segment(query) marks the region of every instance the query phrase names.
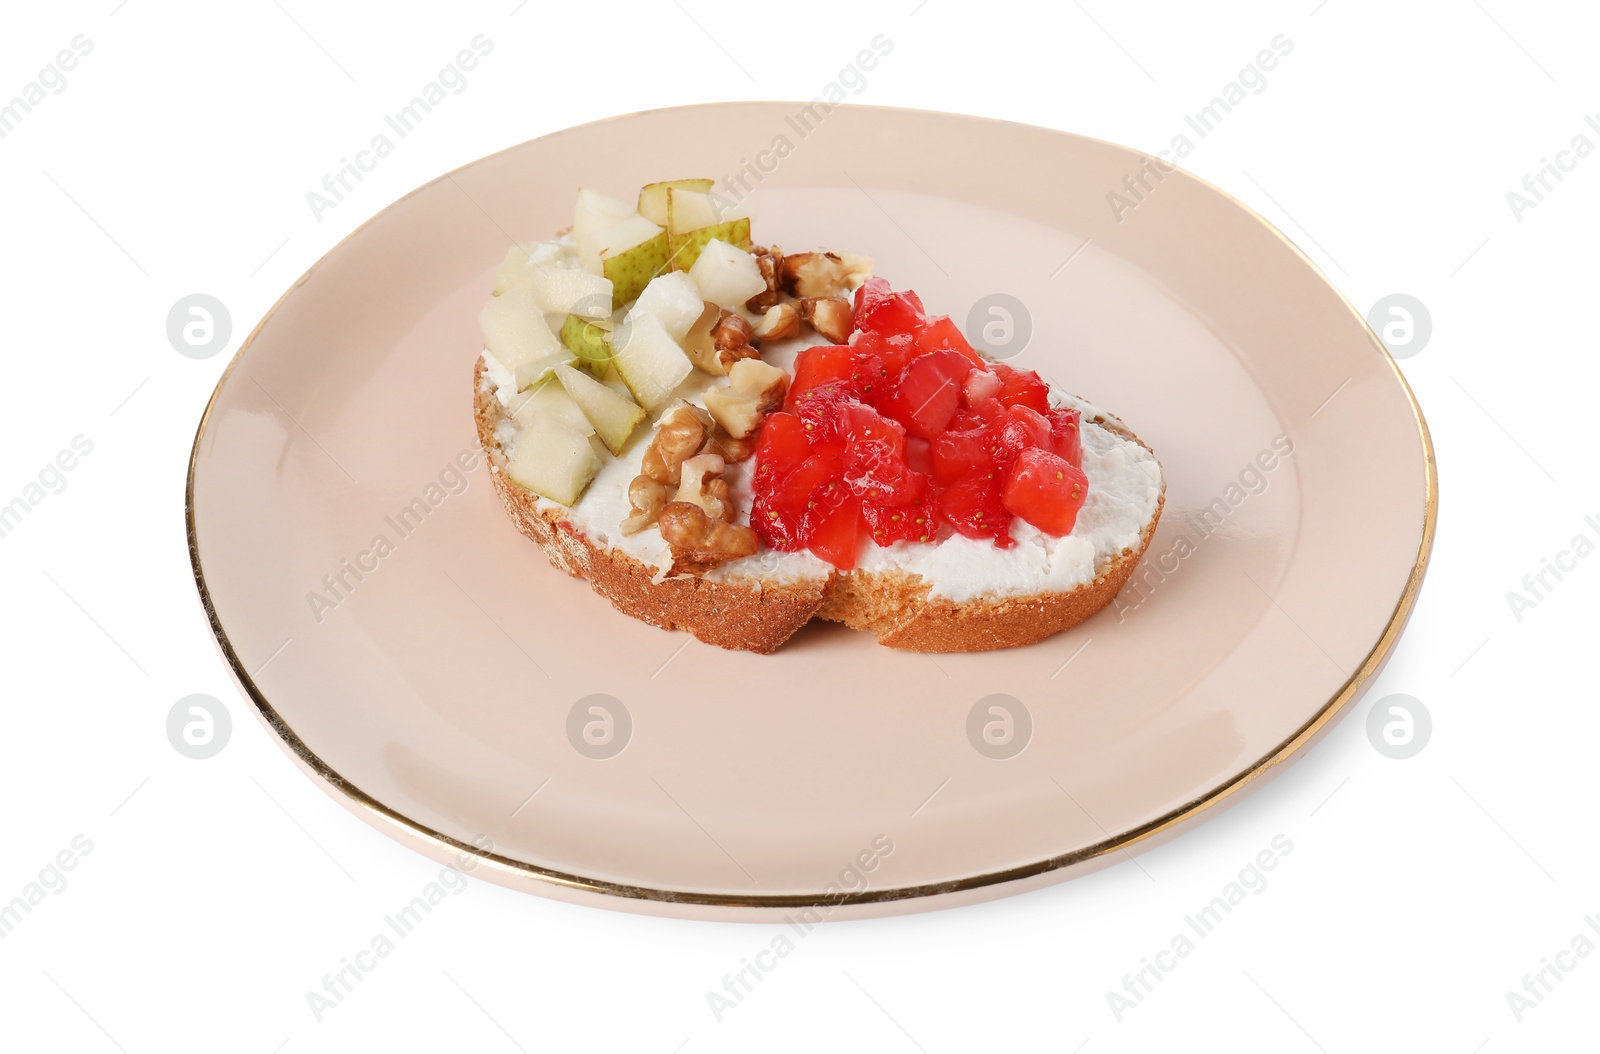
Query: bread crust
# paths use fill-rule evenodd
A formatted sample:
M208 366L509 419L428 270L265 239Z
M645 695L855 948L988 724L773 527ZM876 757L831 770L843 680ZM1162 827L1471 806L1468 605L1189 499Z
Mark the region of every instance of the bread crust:
M685 630L706 643L765 654L773 652L815 616L875 633L883 646L926 652L969 652L1032 644L1081 622L1108 605L1128 579L1151 540L1164 505L1165 481L1153 516L1143 530L1137 548L1126 549L1097 569L1096 579L1070 591L959 602L930 596L930 585L921 577L897 571L834 572L826 580L772 584L680 577L655 581L656 570L624 551L595 545L555 509L540 510L535 495L511 481L505 471L507 460L494 433L503 411L484 377L484 362L478 359L473 376L475 423L497 496L519 531L539 545L553 566L583 580L624 613L661 628ZM1144 447L1137 437L1117 420L1103 416L1092 421Z

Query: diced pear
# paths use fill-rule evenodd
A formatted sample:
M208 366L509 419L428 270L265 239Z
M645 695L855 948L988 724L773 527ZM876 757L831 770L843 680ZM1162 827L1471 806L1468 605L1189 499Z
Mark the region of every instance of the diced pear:
M613 284L610 279L577 268L543 265L537 265L529 269L526 280L532 290L535 301L546 313L572 314L590 318L605 318L612 312Z
M592 428L613 455L619 454L636 427L646 416L645 411L630 398L616 392L591 376L568 366L561 366L555 372L570 399L587 417Z
M568 507L574 505L601 466L600 457L590 439L552 419L536 418L519 435L507 468L508 475L515 483Z
M742 217L682 233L669 233L670 266L675 270L690 270L697 261L706 244L715 239L734 245L742 250L749 250L752 246L749 217Z
M668 225L668 195L670 190L693 191L704 193L710 191L715 182L710 179L684 179L651 183L641 189L638 202L638 213L652 222L664 227Z
M667 190L667 221L664 225L671 233L680 234L721 223L724 219L711 195L704 191L674 187Z
M613 284L613 304L619 307L635 299L653 277L666 268L668 251L666 234L663 229L640 216L635 215L616 223L601 233L598 240L602 272Z
M690 270L706 242L716 238L746 249L751 247L749 218L741 209L712 194L697 190L672 187L667 192L667 225L671 268L675 270Z
M578 434L586 436L594 434L595 430L587 414L568 393L565 386L557 381L561 371L573 368L563 364L555 367L556 375L517 397L506 409L520 428L526 429L536 421L549 419L558 422Z
M668 271L652 279L640 294L630 311L630 315L653 314L680 344L702 312L704 300L692 279L683 272Z
M704 298L723 307L734 309L742 305L750 298L766 290L767 286L755 257L747 251L719 239L708 241L688 274Z
M612 334L613 365L638 402L648 411L654 411L670 399L674 390L693 370L692 364L678 344L654 315L642 315L631 319Z
M579 189L575 207L573 233L580 262L585 269L594 274L601 274L599 234L607 228L635 214L635 210L624 202L588 188Z
M562 343L577 359L578 363L598 377L603 377L611 358L611 351L607 341L608 329L605 325L574 315L568 315L561 328L560 337Z
M498 296L514 286L527 283L534 270L541 265L555 261L560 255L560 249L554 242L514 244L507 252L495 274L493 293Z
M500 364L510 371L519 390L529 387L553 369L556 364L569 361L573 357L554 336L527 286L514 286L498 297L492 297L480 311L479 323L486 346Z

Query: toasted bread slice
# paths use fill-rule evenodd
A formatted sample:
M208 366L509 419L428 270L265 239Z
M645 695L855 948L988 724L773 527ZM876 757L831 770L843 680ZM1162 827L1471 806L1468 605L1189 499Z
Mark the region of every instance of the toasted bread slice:
M474 400L477 429L497 494L518 530L539 545L554 566L586 581L620 611L661 628L686 630L702 641L727 648L772 653L814 616L873 632L884 646L930 652L969 652L1031 644L1085 620L1111 602L1131 574L1154 534L1164 502L1165 484L1136 547L1100 559L1093 580L1069 591L955 601L931 595L930 583L912 572L872 570L834 571L824 578L776 582L749 582L690 577L660 578L656 569L620 549L600 545L573 526L561 510L511 481L505 471L507 460L496 436L504 412L485 376L481 357L474 372ZM1103 415L1083 420L1144 446L1133 433L1115 419Z

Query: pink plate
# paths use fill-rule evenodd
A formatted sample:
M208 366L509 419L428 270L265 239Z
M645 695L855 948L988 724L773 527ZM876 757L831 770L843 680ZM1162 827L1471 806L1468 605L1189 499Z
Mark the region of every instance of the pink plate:
M1437 485L1426 427L1402 377L1356 311L1278 231L1222 191L1176 171L1118 218L1106 198L1145 163L1136 151L1056 131L956 115L860 107L803 115L801 104L749 103L645 112L545 136L466 166L394 203L330 252L267 315L231 363L202 420L189 471L189 535L197 583L224 655L256 709L304 771L377 828L439 860L477 859L475 873L526 891L629 910L727 919L796 912L836 918L932 909L1037 887L1089 870L1183 828L1297 754L1345 711L1390 652L1417 595L1434 533ZM624 196L652 179L725 174L750 185L757 242L847 249L876 257L879 272L960 321L989 293L1016 297L1032 326L1014 360L1119 415L1158 453L1169 481L1165 517L1133 582L1113 606L1071 631L1021 650L935 656L894 651L834 624L811 625L773 657L723 651L620 615L582 583L553 569L501 512L474 443L470 381L480 343L474 318L509 239L539 240L568 225L578 185Z

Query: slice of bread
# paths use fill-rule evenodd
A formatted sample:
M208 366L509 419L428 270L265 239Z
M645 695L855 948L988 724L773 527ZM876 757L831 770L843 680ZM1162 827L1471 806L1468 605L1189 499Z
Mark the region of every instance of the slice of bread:
M477 429L497 495L519 531L539 545L554 566L586 581L623 613L665 629L683 629L705 642L727 648L772 653L814 616L873 632L884 646L930 652L970 652L1031 644L1085 620L1111 602L1131 574L1151 539L1163 508L1165 484L1136 547L1100 558L1094 580L1069 591L955 601L931 595L930 585L918 575L900 571L833 571L828 577L796 582L755 583L687 577L657 579L657 570L624 551L596 543L573 526L560 510L510 480L496 430L504 412L485 376L481 357L475 367L473 391ZM1083 419L1144 447L1137 437L1117 420L1103 415Z

